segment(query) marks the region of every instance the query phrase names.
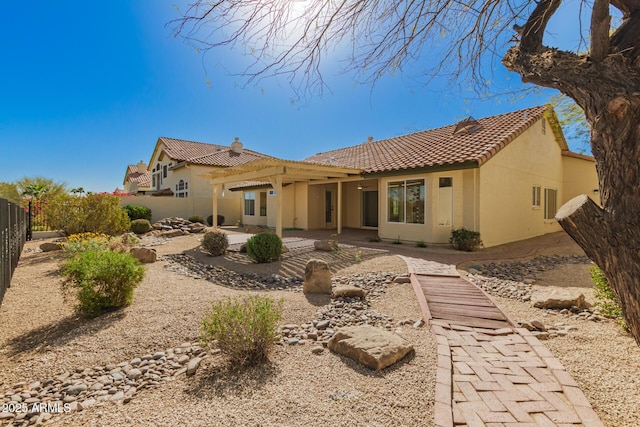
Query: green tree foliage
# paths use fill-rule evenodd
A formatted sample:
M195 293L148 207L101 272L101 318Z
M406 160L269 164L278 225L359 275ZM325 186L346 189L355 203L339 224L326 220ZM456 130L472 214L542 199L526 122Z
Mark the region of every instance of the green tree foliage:
M14 183L0 182L0 198L3 198L13 203L17 204L21 204L21 196L20 192L17 187Z
M590 153L589 141L590 137L590 126L586 119L584 112L581 107L576 104L571 98L563 94L559 94L551 97L549 102L553 106L563 130L565 136L567 140L572 141L579 147L577 150L582 153Z
M67 193L67 184L54 182L52 179L37 176L35 177L24 177L16 181L15 184L17 189L23 197L31 198L39 200L47 200Z

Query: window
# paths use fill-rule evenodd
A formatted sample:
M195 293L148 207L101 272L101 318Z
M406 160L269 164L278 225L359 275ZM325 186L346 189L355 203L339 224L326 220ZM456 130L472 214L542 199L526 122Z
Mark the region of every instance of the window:
M164 165L163 168L163 178L166 178L167 176L167 165Z
M188 191L186 191L188 188L188 183L185 181L181 179L177 185L176 183L176 192L175 197L183 198L188 197Z
M541 206L541 187L539 186L535 186L535 184L532 188L532 206L535 208L540 208Z
M544 194L545 202L545 211L544 220L551 220L555 218L555 214L557 210L557 190L553 189L545 188Z
M260 197L260 216L267 216L267 193L265 192L261 192L259 193Z
M154 187L155 189L156 185L156 176L154 173L152 176L152 187Z
M255 216L255 192L248 192L244 194L244 215L249 216Z
M438 225L441 226L452 227L453 223L453 177L440 177L439 182L438 199L439 197L438 212Z
M425 200L425 189L424 180L408 180L404 181L399 181L389 182L387 187L388 201L388 221L400 223L413 223L424 224Z

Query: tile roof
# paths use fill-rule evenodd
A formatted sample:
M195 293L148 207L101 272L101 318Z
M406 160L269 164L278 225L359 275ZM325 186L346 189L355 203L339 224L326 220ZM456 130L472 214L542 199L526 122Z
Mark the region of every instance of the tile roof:
M144 173L140 173L138 170L138 165L128 165L128 168L125 179L125 182L137 182L138 187L150 187L151 183L151 172L147 171Z
M179 162L185 162L199 165L229 167L245 163L259 158L270 157L264 154L243 148L240 154L233 152L229 146L225 146L163 137L158 138L164 145L164 151L170 158Z
M475 162L479 165L484 163L542 117L550 107L540 106L476 120L481 126L468 133L454 135L457 124L377 141L366 142L358 145L317 154L303 160L312 163L359 168L367 173L459 164L467 162Z

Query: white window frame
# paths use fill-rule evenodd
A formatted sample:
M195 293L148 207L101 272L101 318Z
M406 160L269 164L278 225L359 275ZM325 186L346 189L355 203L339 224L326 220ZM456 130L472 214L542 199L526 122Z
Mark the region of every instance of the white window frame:
M254 192L244 192L243 214L246 216L255 216L256 193Z
M553 188L545 188L544 193L544 200L545 204L544 211L544 217L545 221L555 221L555 215L557 211L557 203L558 193L557 189ZM553 204L549 203L550 199L550 193L553 192ZM549 210L552 209L552 211Z
M533 185L532 188L532 208L535 209L541 209L542 207L541 201L542 193L541 188L543 188L539 185Z
M387 182L386 193L386 201L387 205L386 216L387 223L400 224L413 224L424 225L426 222L426 180L422 177L417 179L391 180ZM414 184L421 181L422 190L421 195L423 199L422 214L422 222L407 222L407 208L408 204L407 189L407 184ZM391 220L390 191L390 187L393 185L402 188L402 193L398 205L398 211L400 211L400 204L402 204L402 218L398 217L397 221Z

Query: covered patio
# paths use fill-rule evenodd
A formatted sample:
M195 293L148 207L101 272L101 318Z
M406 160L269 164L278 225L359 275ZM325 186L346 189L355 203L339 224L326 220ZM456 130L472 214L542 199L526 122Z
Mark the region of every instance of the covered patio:
M298 217L302 217L303 223L307 226L309 219L309 187L320 185L335 185L336 194L332 195L325 215L333 215L333 204L335 201L335 227L337 234L341 234L344 222L343 215L343 183L363 181L362 170L355 168L351 168L305 162L284 160L273 158L263 158L243 164L206 173L204 177L209 178L213 188L213 217L217 217L218 209L218 198L225 188L236 191L246 189L270 189L269 195L275 208L274 228L278 236L283 237L285 204L291 212L287 212L292 227ZM230 188L234 183L236 188ZM264 216L268 215L265 210Z

